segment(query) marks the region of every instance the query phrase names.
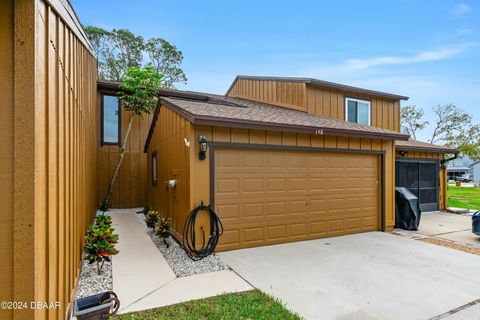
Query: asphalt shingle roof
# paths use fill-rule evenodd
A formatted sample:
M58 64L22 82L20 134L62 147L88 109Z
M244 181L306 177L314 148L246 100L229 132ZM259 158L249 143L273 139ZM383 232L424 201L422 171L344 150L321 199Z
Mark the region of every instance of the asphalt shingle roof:
M396 149L400 151L421 151L430 152L451 153L458 153L457 149L437 145L424 142L416 140L400 141L396 140L398 141L395 141Z

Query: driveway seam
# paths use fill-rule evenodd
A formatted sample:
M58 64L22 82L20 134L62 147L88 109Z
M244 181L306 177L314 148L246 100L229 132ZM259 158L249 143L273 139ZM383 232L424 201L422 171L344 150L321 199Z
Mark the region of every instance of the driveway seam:
M454 314L464 310L475 305L480 303L480 299L477 299L459 307L451 310L439 315L429 319L430 320L438 320L443 319Z

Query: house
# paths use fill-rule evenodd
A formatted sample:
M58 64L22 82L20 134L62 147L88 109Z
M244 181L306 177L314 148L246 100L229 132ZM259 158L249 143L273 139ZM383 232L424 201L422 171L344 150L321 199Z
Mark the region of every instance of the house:
M446 191L445 154L457 152L452 149L409 140L400 130L399 103L407 97L306 78L292 78L237 76L225 96L166 90L160 91L161 99L152 122L145 146L148 157L150 181L147 192L148 203L172 219L175 237L181 238L184 221L189 211L202 202L212 205L220 217L225 230L217 250L225 250L379 230L390 231L394 225L394 186L406 186L419 196L423 210L437 210L446 208ZM199 138L208 141L208 151L200 158ZM170 188L164 183L176 179L176 188Z
M470 166L471 166L473 162L468 156L460 155L457 158L449 162L447 167L448 179L450 181L454 181L458 177L464 176L467 174L472 173L471 170Z
M470 165L471 171L473 175L473 180L474 186L479 187L480 187L480 161L475 161L477 162L474 162Z
M112 195L112 205L116 207L136 207L148 204L173 220L173 235L180 240L185 219L190 210L202 202L212 205L218 213L225 229L217 250L223 250L378 230L391 231L395 223L394 185L406 186L418 194L422 205L427 209L444 209L446 205L446 162L455 150L408 140L408 136L400 133L400 102L408 97L305 78L292 78L237 76L226 95L160 90L161 99L154 115L137 120L133 125L129 148ZM120 107L117 97L118 82L97 81L97 58L68 0L41 0L19 1L7 0L0 2L0 41L1 45L0 88L0 255L0 301L59 301L60 308L0 309L0 319L64 319L70 310L81 266L84 231L91 223L117 161L120 142L125 133L128 113ZM209 222L199 216L199 223L205 225Z

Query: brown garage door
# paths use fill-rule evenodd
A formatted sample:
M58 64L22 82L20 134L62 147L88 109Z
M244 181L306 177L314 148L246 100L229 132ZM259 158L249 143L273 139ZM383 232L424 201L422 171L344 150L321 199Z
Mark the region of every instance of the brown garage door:
M254 149L236 149L216 148L215 153L215 206L224 226L224 232L217 250L225 250L340 235L376 230L380 229L379 208L379 183L378 155L362 154Z

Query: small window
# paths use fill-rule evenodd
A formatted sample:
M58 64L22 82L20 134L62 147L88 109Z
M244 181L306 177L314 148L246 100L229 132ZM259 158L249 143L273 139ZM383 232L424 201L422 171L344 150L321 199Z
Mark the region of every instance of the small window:
M102 97L102 145L107 144L118 145L120 140L120 106L118 97L114 95L109 95L103 94Z
M361 100L350 98L345 98L345 115L346 113L345 121L353 122L366 125L370 125L370 121L371 107L370 101Z
M152 181L152 185L157 185L158 180L157 175L157 152L155 151L153 152L152 153L152 161L151 165Z

